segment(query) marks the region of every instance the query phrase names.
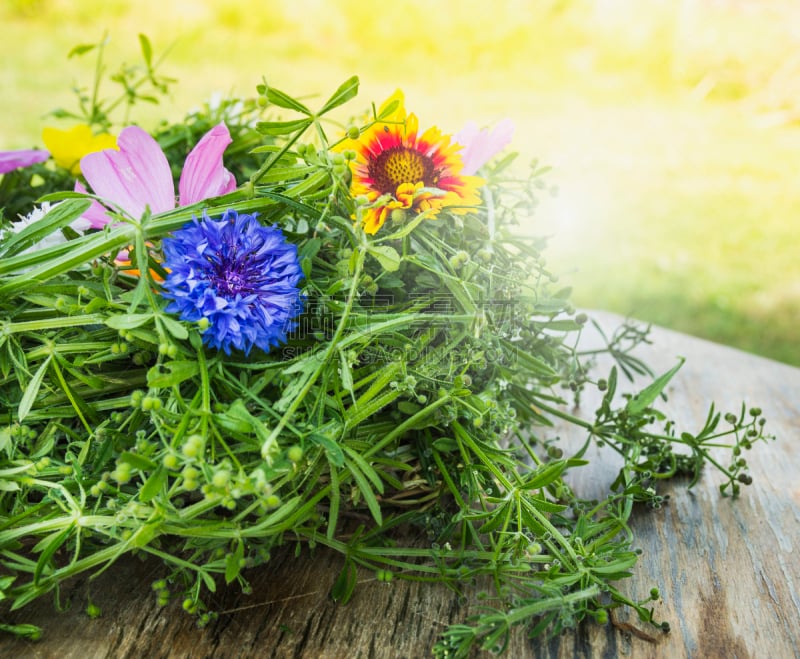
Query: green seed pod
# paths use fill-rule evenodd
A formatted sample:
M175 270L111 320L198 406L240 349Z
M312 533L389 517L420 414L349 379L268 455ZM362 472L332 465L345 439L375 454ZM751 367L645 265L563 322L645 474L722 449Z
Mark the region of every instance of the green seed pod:
M220 469L215 472L212 476L212 486L219 488L223 488L227 486L230 480L230 471L224 469Z
M177 455L170 453L164 456L162 461L165 467L170 470L176 470L180 463L180 461Z

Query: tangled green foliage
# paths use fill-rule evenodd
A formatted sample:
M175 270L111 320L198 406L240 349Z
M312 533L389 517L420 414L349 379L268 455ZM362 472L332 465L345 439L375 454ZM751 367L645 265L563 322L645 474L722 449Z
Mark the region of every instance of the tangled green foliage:
M244 185L227 196L81 236L61 246L31 253L22 248L82 215L89 202L66 191L49 198L64 200L16 241L0 245L0 596L16 609L53 590L72 575L100 570L131 551L160 557L169 575L157 583L160 602L178 596L203 625L214 617L203 598L224 584L247 589L247 573L270 560L270 551L289 539L341 551L344 566L331 595L344 603L353 593L358 567L376 571L380 578L422 579L458 587L485 577L495 585L501 605L447 630L433 651L440 656L464 656L473 647L501 650L513 625L526 624L532 634L556 633L589 617L604 622L611 608L626 604L655 625L648 602L631 601L615 584L631 574L637 560L629 519L635 503L659 507L658 482L679 472L697 476L709 460L727 476L723 489L735 495L750 478L739 460L726 467L709 452L724 445L737 454L765 436L757 413L728 416L724 430L713 409L702 431L682 434L654 407L676 367L632 396L616 396L617 372L647 374L647 368L628 352L647 335L628 325L606 342L617 364L602 381L590 377L590 358L575 347L588 318L575 311L544 266L541 241L520 232L535 207L539 169L523 180L509 175L510 157L487 167L482 206L465 215L391 224L369 237L351 219L360 208L349 192L349 171L340 167L324 116L356 95L358 80L346 81L319 111L305 115L303 104L263 83L259 101L229 101L154 132L176 168L206 129L224 118L234 139L224 161ZM299 328L282 349L227 356L202 346L202 327L167 315L158 282L160 240L203 210L216 217L227 209L258 214L264 224L277 224L300 251L306 301ZM592 441L619 453L624 464L605 499L586 501L569 487L568 472L588 466L584 453ZM586 444L571 455L538 440L538 429L556 422L586 430ZM16 174L2 179L0 206L17 212L39 194ZM583 420L567 412L566 399L588 386L606 392L593 419ZM70 189L60 172L41 166L35 172L47 192ZM141 278L120 268L113 255L129 245ZM11 632L35 634L27 625Z

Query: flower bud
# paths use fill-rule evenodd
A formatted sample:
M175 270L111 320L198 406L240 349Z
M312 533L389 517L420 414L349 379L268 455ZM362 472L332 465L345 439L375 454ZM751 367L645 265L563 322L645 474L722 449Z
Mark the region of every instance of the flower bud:
M401 208L397 208L392 210L391 215L391 221L396 224L402 224L406 222L407 218L407 211Z

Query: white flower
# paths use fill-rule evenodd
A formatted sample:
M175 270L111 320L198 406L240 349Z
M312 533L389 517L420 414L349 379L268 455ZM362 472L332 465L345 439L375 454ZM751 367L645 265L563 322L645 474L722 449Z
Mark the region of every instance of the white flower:
M18 234L29 226L43 218L60 203L43 202L40 206L35 207L27 216L19 216L20 219L9 227L0 231L0 241L6 239L9 234ZM20 254L32 253L57 245L66 243L67 239L61 230L56 230L43 238L35 244L20 252ZM72 229L80 233L89 228L89 221L80 218L70 225Z

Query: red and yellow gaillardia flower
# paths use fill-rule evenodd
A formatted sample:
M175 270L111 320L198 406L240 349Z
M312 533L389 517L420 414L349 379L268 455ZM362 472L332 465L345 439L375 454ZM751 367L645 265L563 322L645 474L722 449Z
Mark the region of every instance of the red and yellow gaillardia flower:
M406 115L402 92L398 90L382 105L378 115L381 119L369 127L356 139L348 139L339 146L340 150L353 149L357 156L350 164L352 175L351 191L354 197L365 196L371 204L364 209L362 223L366 233L375 234L397 208L415 214L425 211L432 219L445 206L452 214L464 214L481 203L478 188L485 182L480 177L462 175L463 162L460 153L462 146L433 126L419 136L418 120L414 113ZM381 116L396 100L398 106L386 116Z

